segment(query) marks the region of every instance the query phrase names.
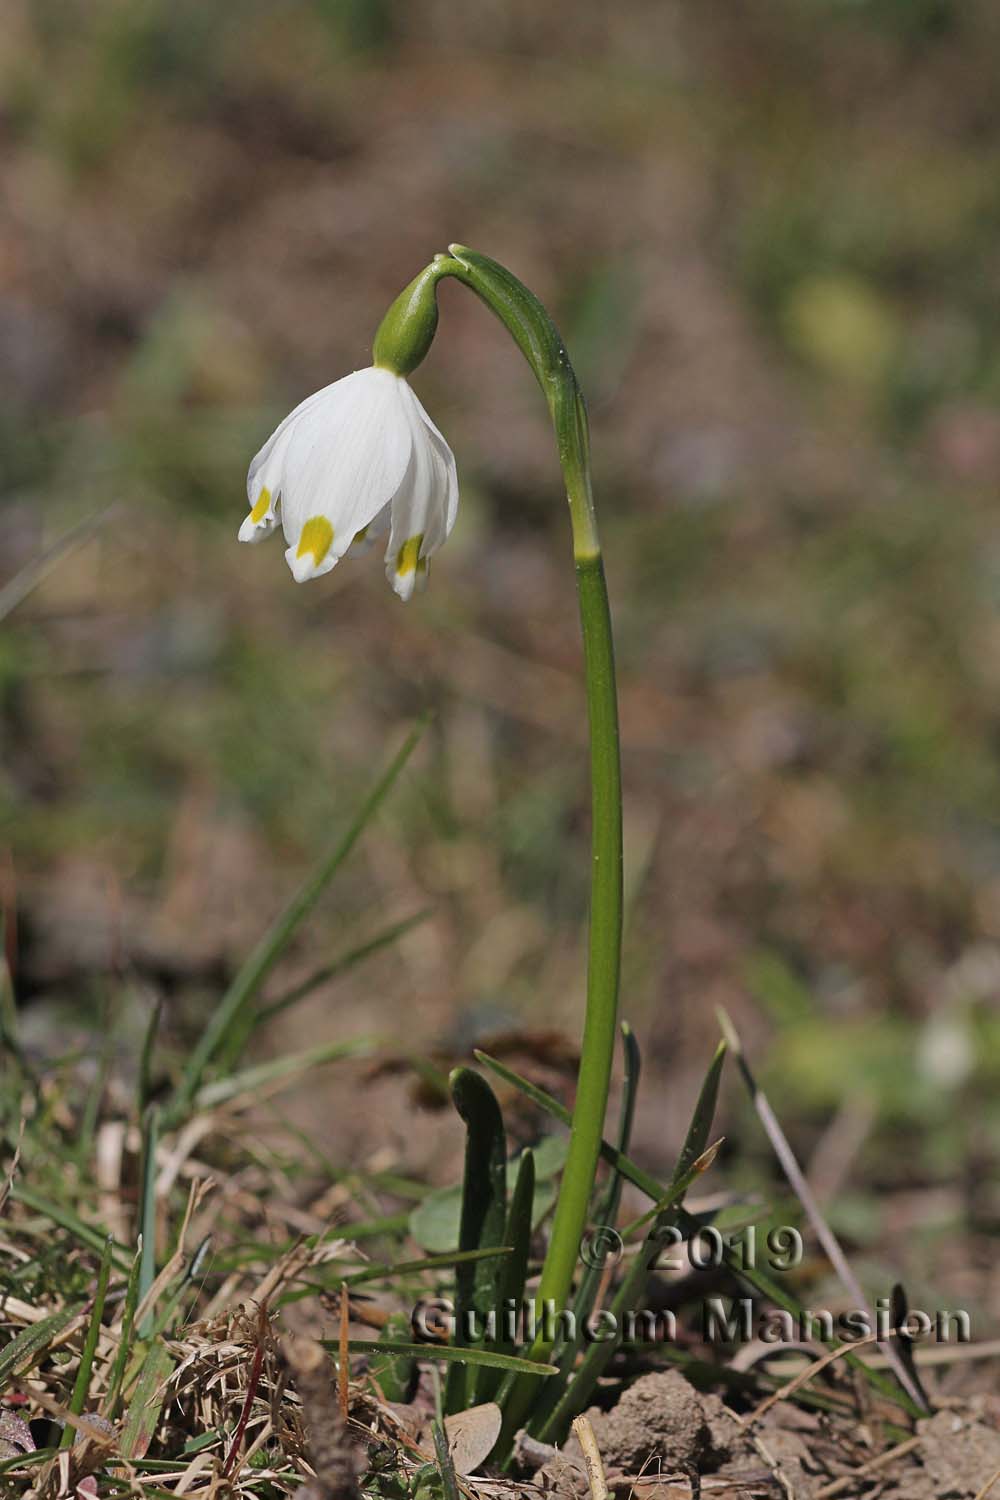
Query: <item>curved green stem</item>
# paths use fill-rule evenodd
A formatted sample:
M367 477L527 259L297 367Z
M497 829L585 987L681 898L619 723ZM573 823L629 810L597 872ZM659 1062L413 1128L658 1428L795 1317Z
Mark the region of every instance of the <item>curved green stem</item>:
M615 1045L622 929L622 815L619 734L611 619L591 486L588 422L585 405L562 338L540 301L502 265L462 246L452 244L449 255L438 256L394 302L375 338L375 360L401 372L411 370L426 351L436 325L436 282L449 275L472 289L510 332L531 367L546 398L554 428L570 511L582 633L590 735L592 814L591 898L586 1015L569 1149L537 1297L539 1332L529 1357L543 1363L554 1345L549 1308L557 1315L567 1308L597 1169ZM505 1425L500 1452L523 1419L537 1386L535 1377L520 1376L505 1399Z

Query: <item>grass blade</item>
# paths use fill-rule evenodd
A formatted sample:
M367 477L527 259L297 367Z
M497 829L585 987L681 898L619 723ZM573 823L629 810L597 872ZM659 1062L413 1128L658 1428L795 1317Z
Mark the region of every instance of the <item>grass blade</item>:
M423 717L409 733L400 749L364 800L339 841L326 856L252 951L212 1014L187 1063L171 1109L171 1123L189 1111L208 1065L238 1027L242 1027L247 1009L294 934L350 853L400 775L424 731L427 719Z
M106 1392L102 1406L102 1414L112 1421L116 1415L123 1381L131 1350L135 1313L139 1300L139 1276L142 1259L142 1247L141 1242L132 1263L126 1290L120 1333L114 1359L106 1384Z
M112 1265L113 1242L110 1236L106 1240L98 1275L98 1280L89 1324L68 1408L70 1415L78 1417L82 1414L88 1394L101 1328L108 1284ZM62 1450L71 1447L74 1441L75 1429L68 1422L63 1428L58 1448Z
M506 1082L516 1088L545 1112L569 1128L572 1123L571 1112L553 1097L496 1059L477 1049L473 1054L478 1061ZM654 1202L660 1201L665 1193L662 1185L650 1174L646 1172L626 1155L604 1140L601 1144L600 1154L602 1159L618 1170L622 1176L639 1188Z
M307 978L259 1010L255 1018L255 1026L271 1020L308 995L321 985L348 972L369 957L382 950L425 921L431 914L429 908L388 926L363 943L352 948L328 964L317 969Z
M207 1110L245 1094L255 1093L267 1085L330 1062L370 1053L377 1044L377 1038L359 1037L344 1042L330 1043L253 1066L205 1085L198 1091L194 1102L197 1110Z
M50 1224L66 1230L84 1245L98 1254L103 1254L107 1238L107 1231L88 1224L70 1209L39 1194L19 1180L11 1185L11 1197L43 1216ZM129 1251L115 1242L113 1252L115 1264L119 1270L127 1271L130 1263ZM46 1232L51 1235L51 1226Z
M440 1421L435 1421L433 1425L433 1434L435 1450L442 1486L443 1500L460 1500L454 1465L444 1430Z
M16 1373L22 1377L39 1356L45 1352L51 1342L80 1312L80 1306L62 1309L21 1330L0 1352L0 1388Z
M624 1076L617 1149L623 1157L628 1153L634 1121L641 1071L641 1055L637 1040L628 1022L622 1021L620 1028L624 1058ZM597 1223L614 1226L618 1212L624 1180L620 1169L616 1164L612 1169L605 1195L597 1211Z
M382 1352L397 1356L407 1356L422 1360L443 1360L447 1362L546 1377L556 1373L556 1366L531 1361L527 1359L469 1347L423 1343L396 1342L388 1340L352 1340L347 1344L351 1353ZM323 1346L335 1351L340 1347L337 1340L323 1340Z
M481 1247L470 1251L457 1251L394 1264L368 1265L362 1271L338 1278L349 1287L380 1279L458 1265L464 1263L473 1263L499 1257L508 1257L512 1254L508 1244Z
M175 1358L162 1342L154 1342L149 1348L140 1370L134 1393L129 1403L119 1442L120 1450L124 1459L133 1460L142 1458L149 1446L157 1426L166 1390L166 1383L175 1366Z
M140 1222L141 1251L138 1284L138 1302L142 1303L153 1284L156 1274L155 1254L156 1232L156 1152L159 1130L159 1112L156 1105L149 1107L144 1123L141 1177ZM148 1336L150 1321L147 1316L144 1327L139 1329L140 1337Z
M353 1288L373 1281L393 1279L401 1275L451 1267L464 1263L511 1255L510 1246L488 1246L471 1252L454 1251L405 1262L372 1264L357 1272L344 1275L338 1271L335 1284ZM330 1286L322 1281L309 1281L282 1295L274 1304L277 1309L314 1295L318 1292L329 1292Z
M153 1056L163 1010L163 1000L160 996L153 1005L145 1032L139 1062L137 1092L137 1110L139 1118L143 1117L152 1096L152 1072Z
M676 1176L682 1176L706 1150L716 1109L719 1087L728 1044L723 1040L718 1047L703 1082L685 1141L680 1154L675 1171Z
M13 611L58 564L62 559L91 538L113 515L116 507L111 506L80 521L71 527L37 557L23 567L0 590L0 622Z

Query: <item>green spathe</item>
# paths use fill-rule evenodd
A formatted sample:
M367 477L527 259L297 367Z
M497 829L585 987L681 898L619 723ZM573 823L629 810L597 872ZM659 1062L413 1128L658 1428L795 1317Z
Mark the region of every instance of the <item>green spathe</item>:
M372 352L374 365L391 371L400 376L408 376L426 357L437 329L438 315L436 285L441 273L436 260L421 272L396 298L386 313L375 335Z

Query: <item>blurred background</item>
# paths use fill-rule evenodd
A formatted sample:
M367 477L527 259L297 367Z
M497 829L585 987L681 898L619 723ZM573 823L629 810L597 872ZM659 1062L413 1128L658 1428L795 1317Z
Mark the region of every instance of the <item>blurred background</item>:
M122 1068L132 1068L151 1005L164 998L166 1035L183 1050L238 962L336 835L420 711L436 715L410 768L283 967L275 992L398 920L428 914L395 944L290 1010L266 1048L374 1033L401 1070L367 1064L327 1075L283 1105L337 1161L381 1155L433 1176L461 1145L450 1112L414 1111L409 1055L453 1059L488 1037L570 1085L581 1014L587 886L587 760L568 524L543 403L507 337L462 287L443 285L439 337L414 386L458 455L460 520L424 595L404 609L389 591L378 557L346 561L322 582L294 587L277 544L238 548L247 462L283 414L312 390L369 361L371 335L395 292L452 239L494 255L536 289L560 323L591 406L597 487L619 650L627 807L628 932L622 1008L643 1042L647 1074L636 1150L668 1165L716 1037L715 1003L734 1013L786 1128L853 1247L940 1287L981 1309L1000 1297L988 1237L1000 1217L994 1179L1000 1144L1000 516L1000 125L995 84L1000 12L990 0L775 0L772 4L487 0L466 10L437 0L6 0L0 46L0 299L2 895L22 1028L37 1051L88 1050L111 1010ZM723 1179L739 1186L772 1174L768 1147L729 1079Z

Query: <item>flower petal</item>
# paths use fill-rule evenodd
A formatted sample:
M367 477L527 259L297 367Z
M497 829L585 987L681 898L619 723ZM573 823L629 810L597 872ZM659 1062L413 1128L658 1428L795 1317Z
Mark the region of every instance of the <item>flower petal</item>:
M238 539L242 542L256 543L262 540L274 530L278 522L278 512L280 504L280 495L274 495L266 485L262 485L249 513L239 528Z
M333 538L321 563L316 563L317 573L328 571L351 545L356 535L372 522L392 498L405 475L414 443L404 398L405 382L387 370L361 370L328 388L324 400L307 410L294 428L282 458L282 521L290 552L295 553L305 524L314 517L325 516L333 529Z
M306 398L281 422L252 460L248 471L247 490L250 512L240 527L238 539L243 542L259 542L274 530L278 522L284 457L295 426L303 414L327 396L334 386L328 386Z
M408 387L413 405L423 425L430 434L432 445L436 450L445 468L447 493L445 506L444 533L437 547L449 536L454 526L457 515L459 495L456 460L449 445L430 417L412 389Z
M286 550L285 556L296 582L303 582L329 572L336 564L337 556L333 551L334 529L327 516L319 515L308 518L302 527L297 545Z
M254 457L249 467L247 479L248 502L253 506L265 481L275 494L279 490L279 484L270 482L276 468L280 472L280 458L285 450L292 427L304 413L325 397L342 382L338 381L312 394L303 401L281 422Z
M386 557L387 576L396 593L405 600L426 583L428 559L445 541L453 523L457 506L457 481L450 449L428 419L415 395L407 387L409 416L413 437L412 453L406 474L391 507L392 523Z

